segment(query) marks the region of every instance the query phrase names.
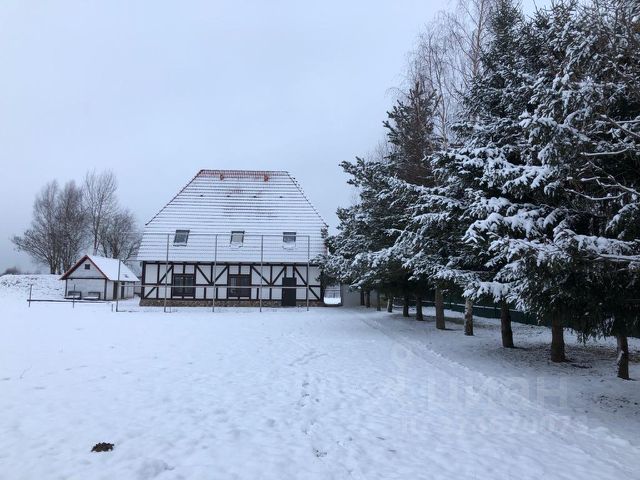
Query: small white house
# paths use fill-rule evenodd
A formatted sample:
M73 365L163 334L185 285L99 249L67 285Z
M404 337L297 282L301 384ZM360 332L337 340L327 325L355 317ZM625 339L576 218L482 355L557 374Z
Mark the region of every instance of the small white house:
M92 255L85 255L60 278L65 281L65 298L69 298L93 300L113 300L133 297L135 288L139 281L136 275L120 260ZM120 287L118 295L118 283Z

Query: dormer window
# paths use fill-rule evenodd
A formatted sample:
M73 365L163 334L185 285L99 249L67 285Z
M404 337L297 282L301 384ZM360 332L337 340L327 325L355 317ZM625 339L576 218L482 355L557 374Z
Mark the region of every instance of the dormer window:
M190 230L176 230L174 237L174 245L186 245L188 241L188 238Z
M288 247L290 248L295 246L296 240L296 232L283 232L283 243L284 247Z
M244 238L244 231L232 231L231 233L231 237L230 241L231 245L240 246L243 244Z

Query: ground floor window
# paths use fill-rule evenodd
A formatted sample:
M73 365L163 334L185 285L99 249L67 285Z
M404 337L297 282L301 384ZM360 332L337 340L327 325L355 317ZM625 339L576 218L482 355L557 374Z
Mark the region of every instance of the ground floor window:
M195 291L194 285L195 283L195 276L192 274L173 274L173 283L172 296L185 297L194 297Z
M227 296L235 298L250 298L251 294L251 288L245 288L251 285L251 275L228 275L228 291Z

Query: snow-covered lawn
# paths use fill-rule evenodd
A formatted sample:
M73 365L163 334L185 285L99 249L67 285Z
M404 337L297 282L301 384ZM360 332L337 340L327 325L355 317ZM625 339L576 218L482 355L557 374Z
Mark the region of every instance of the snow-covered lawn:
M550 365L545 358L548 335L543 327L515 326L515 340L526 348L507 351L500 348L496 322L478 321L475 338L463 337L460 325L450 321L451 331L436 332L431 321L420 323L389 314L359 309L326 308L278 311L182 309L166 314L160 309L141 309L127 301L124 313L111 313L111 304L35 304L28 308L21 294L0 283L0 478L13 479L372 479L383 478L468 479L585 479L636 478L640 467L638 383L615 379L611 343L587 347L569 345L573 364ZM98 442L115 443L113 452L91 453L91 447ZM634 356L631 375L640 379L640 369Z

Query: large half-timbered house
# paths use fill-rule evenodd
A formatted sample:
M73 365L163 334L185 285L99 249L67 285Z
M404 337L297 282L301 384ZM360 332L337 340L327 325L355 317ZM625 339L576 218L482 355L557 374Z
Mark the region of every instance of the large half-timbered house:
M319 267L313 260L325 251L323 234L326 224L305 195L297 181L286 171L201 170L183 189L146 224L138 256L142 269L142 284L141 305L211 305L215 298L216 304L290 306L305 304L319 305L323 299Z

